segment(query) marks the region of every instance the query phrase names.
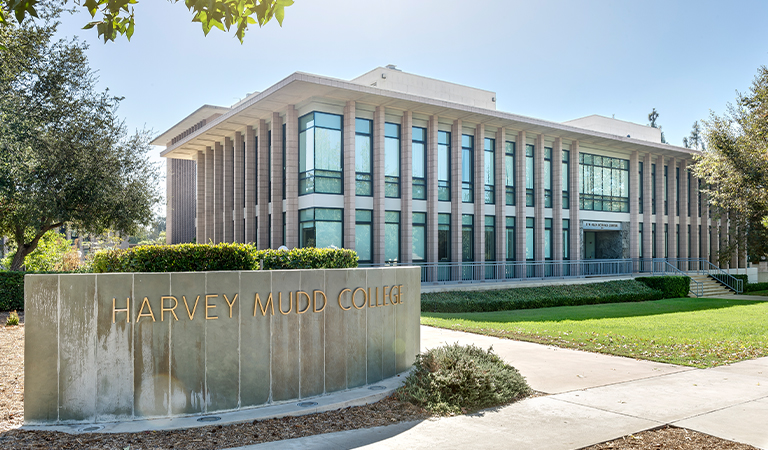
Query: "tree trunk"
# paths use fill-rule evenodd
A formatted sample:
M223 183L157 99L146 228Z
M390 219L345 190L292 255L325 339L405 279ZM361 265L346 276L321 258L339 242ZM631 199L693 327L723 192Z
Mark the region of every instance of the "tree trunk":
M30 250L28 245L21 245L14 256L11 264L10 271L22 271L23 269L25 258L33 250Z

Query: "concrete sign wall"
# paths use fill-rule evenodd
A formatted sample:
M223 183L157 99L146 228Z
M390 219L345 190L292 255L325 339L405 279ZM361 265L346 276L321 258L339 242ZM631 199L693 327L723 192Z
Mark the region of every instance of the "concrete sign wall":
M409 369L419 349L420 268L387 268L232 272L30 275L25 277L25 423L101 422L212 413L300 399L374 383Z

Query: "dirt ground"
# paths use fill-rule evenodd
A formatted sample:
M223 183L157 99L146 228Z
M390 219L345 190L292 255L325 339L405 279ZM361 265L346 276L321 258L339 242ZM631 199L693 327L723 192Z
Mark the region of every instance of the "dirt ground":
M24 337L23 312L19 313L22 325L14 327L4 327L8 313L0 312L0 404L0 448L27 449L92 449L97 450L221 449L333 432L388 425L404 421L426 420L430 415L416 406L389 398L374 404L303 416L273 419L233 425L212 425L192 429L157 432L110 434L93 433L73 435L57 432L23 431L18 429L23 422L24 368ZM589 447L583 450L627 450L650 449L688 450L758 450L753 447L724 440L708 435L674 427L666 427L628 436L609 442Z

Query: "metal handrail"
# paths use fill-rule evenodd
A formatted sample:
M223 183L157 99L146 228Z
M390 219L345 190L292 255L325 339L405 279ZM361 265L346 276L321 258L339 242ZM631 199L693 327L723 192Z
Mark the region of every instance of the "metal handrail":
M703 284L692 278L688 276L688 273L684 272L674 265L670 264L670 262L664 259L654 259L654 275L659 272L663 275L666 275L668 271L673 273L680 274L683 276L688 277L690 281L694 283L696 288L694 293L698 299L704 295L704 291ZM661 266L659 271L656 270L657 263Z
M675 259L666 259L669 263L674 265L677 269L683 268L682 271L689 273L694 272L708 275L737 293L743 293L743 280L738 279L719 267L713 264L708 260L704 258L693 259L677 258Z
M707 260L703 260L707 263L705 265L707 274L715 279L719 282L725 285L739 294L743 292L743 280L737 278L733 276L719 267L713 264ZM725 279L719 278L712 274L712 268L716 269L715 271L716 275L720 276Z

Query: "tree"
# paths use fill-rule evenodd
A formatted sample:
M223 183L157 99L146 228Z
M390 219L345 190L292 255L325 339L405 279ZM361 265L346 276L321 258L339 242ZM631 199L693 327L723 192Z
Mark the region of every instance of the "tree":
M696 160L693 172L706 183L706 192L711 203L723 211L730 211L731 226L736 225L742 230L748 230L760 227L768 227L768 67L761 66L748 92L738 93L735 104L728 104L726 113L719 117L712 111L708 120L703 121L704 129L703 135L707 148Z
M72 249L71 245L64 235L54 230L50 230L41 237L36 249L27 255L25 261L25 269L32 271L53 271L62 268L64 256ZM15 249L12 248L3 262L3 266L10 267Z
M659 115L659 114L654 107L652 111L648 116L649 124L652 128L657 128L660 130L661 134L661 142L666 144L665 136L661 126L657 124L656 120L658 119Z
M185 5L193 15L192 21L201 23L205 36L214 28L229 32L234 25L236 37L242 42L249 25L257 24L261 28L274 17L282 27L284 16L284 8L294 4L293 0L185 0ZM99 37L103 38L105 42L115 40L118 35L124 35L129 41L133 34L135 26L134 5L138 4L138 0L64 0L65 4L71 2L78 7L85 8L95 20L86 24L83 29L96 28ZM20 24L27 16L38 18L37 6L47 4L49 0L0 0L0 24L7 24L15 19ZM178 3L178 0L167 0L172 3Z
M695 121L692 127L691 133L689 137L683 137L683 144L685 148L690 148L700 150L705 150L705 144L703 138L701 134L701 129L698 121Z
M159 201L157 183L159 168L149 161L149 131L141 131L129 137L116 112L120 99L95 90L96 79L88 66L84 44L74 41L52 42L60 10L54 8L44 12L43 23L7 24L0 28L0 115L0 235L8 236L17 248L11 266L11 270L21 270L26 256L35 250L45 233L66 223L83 232L98 234L109 228L129 233L152 219L152 207Z

